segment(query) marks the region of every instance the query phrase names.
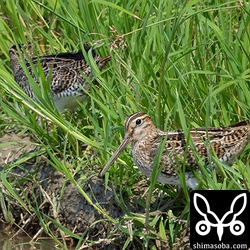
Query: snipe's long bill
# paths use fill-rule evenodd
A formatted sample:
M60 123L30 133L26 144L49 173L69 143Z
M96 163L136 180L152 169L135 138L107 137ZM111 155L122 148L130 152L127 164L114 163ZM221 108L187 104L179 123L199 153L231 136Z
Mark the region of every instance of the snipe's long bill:
M9 51L11 64L15 80L28 96L35 100L34 94L28 80L28 78L20 64L19 61L23 58L29 73L38 85L39 81L36 77L32 69L32 66L38 68L39 63L46 79L50 79L50 87L54 104L60 112L66 109L73 111L78 105L78 101L82 102L87 96L83 89L88 92L90 88L90 81L94 76L91 68L86 61L81 50L79 52L73 53L69 52L43 56L39 57L31 57L30 55L28 46L23 45L18 50L17 46L12 46ZM100 71L103 70L107 62L111 60L110 55L102 58L93 50L92 51L93 59ZM91 47L88 43L84 43L84 48L86 52L90 51ZM27 54L31 58L27 59Z
M183 131L180 130L164 132L156 128L148 114L141 113L136 113L126 118L124 125L125 127L125 137L100 174L102 177L105 173L129 143L132 142L132 154L135 162L141 172L150 177L153 170L153 162L162 141L166 139L165 147L160 160L161 171L158 176L158 182L168 184L181 185L178 175L178 166L183 165L184 161L187 166L185 174L186 180L186 184L190 189L195 189L199 182L192 173L192 169L198 169L198 164L194 154L187 142ZM244 149L250 140L250 121L243 121L226 127L196 128L190 130L190 136L193 142L194 147L199 156L203 158L206 166L216 166L211 161L211 156L214 152L220 161L229 165L233 164L235 159Z

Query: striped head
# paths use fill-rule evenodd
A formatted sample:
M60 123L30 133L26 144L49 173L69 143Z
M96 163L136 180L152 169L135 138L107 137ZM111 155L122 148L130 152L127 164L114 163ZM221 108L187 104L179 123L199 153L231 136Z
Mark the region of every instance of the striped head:
M125 135L123 140L118 148L113 154L108 162L101 172L99 176L103 176L105 173L113 163L115 161L130 142L136 142L136 141L144 139L155 130L156 131L158 131L154 125L149 115L140 112L132 115L126 118L124 125L125 129Z
M108 61L109 62L111 60L111 56L105 56L107 57L99 58L95 60L98 67L101 72L105 67Z
M127 117L124 123L125 131L126 131L125 138L129 138L129 142L134 142L143 139L149 135L149 132L152 133L152 130L156 130L156 128L148 114L147 114L140 112Z

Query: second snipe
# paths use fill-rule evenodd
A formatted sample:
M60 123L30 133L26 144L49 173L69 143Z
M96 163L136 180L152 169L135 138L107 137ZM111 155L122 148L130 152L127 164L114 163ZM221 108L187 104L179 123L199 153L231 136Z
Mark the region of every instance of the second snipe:
M86 97L83 89L88 92L90 88L90 82L94 76L92 70L91 66L87 63L81 50L79 52L73 53L69 52L37 57L33 57L29 55L28 46L19 46L19 48L16 46L11 47L9 51L11 64L15 80L26 93L28 95L34 100L34 94L28 80L27 75L19 62L23 57L27 70L38 85L39 81L35 75L33 69L41 67L42 70L46 79L49 79L52 98L52 100L60 113L62 110L67 109L74 111L77 106L79 101L83 101ZM103 70L107 62L111 60L110 55L102 58L92 49L92 56L95 63L99 70ZM86 52L90 51L91 47L88 43L84 43L84 49Z
M197 158L201 156L207 167L212 167L216 165L212 162L213 155L216 154L219 160L224 163L231 165L235 159L243 150L250 140L250 121L243 121L227 127L211 128L195 128L190 130L190 137L195 148L191 149L186 139L184 132L180 130L164 132L156 128L149 115L142 113L137 113L130 116L126 119L124 124L125 128L125 136L119 147L114 153L102 171L100 175L104 175L107 170L129 143L132 142L132 154L135 162L139 169L149 178L152 174L154 163L154 159L162 142L166 140L164 149L161 156L160 163L160 172L158 176L158 182L168 184L181 185L178 175L178 168L186 164L186 173L185 171L186 184L190 189L195 189L198 184L198 180L193 176L192 169L198 170Z

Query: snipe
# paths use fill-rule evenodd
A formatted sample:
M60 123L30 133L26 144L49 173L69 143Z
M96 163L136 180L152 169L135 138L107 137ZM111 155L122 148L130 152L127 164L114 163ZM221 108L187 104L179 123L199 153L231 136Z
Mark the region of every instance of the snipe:
M12 46L9 51L11 64L15 80L20 86L31 98L35 99L34 94L28 80L27 76L24 71L19 62L20 58L19 52L20 51L25 62L29 73L35 80L38 85L40 81L36 78L31 66L30 61L36 68L40 64L46 79L50 79L50 87L54 104L60 112L66 109L73 110L78 106L78 102L83 100L87 97L83 90L89 91L90 87L89 81L94 77L91 68L86 61L81 50L75 53L61 53L53 55L49 55L38 57L31 57L29 61L27 58L28 53L27 46L19 46L19 50L18 50L16 46ZM99 69L100 70L104 69L107 62L111 60L110 55L102 58L92 50L92 54L94 61ZM91 48L89 44L85 42L84 48L87 53Z
M102 176L116 159L128 144L132 141L132 154L135 162L138 167L147 177L151 176L153 169L153 162L159 148L163 140L166 139L165 148L161 156L160 163L161 170L158 176L158 182L169 184L180 185L180 181L178 175L178 166L183 165L184 161L187 165L185 174L187 187L195 189L198 184L198 180L193 176L191 169L198 170L198 165L194 153L189 146L185 137L184 132L180 130L164 132L156 128L148 114L140 113L136 113L126 118L124 125L125 127L125 136L119 147L114 153L100 174ZM194 147L200 157L202 157L206 165L214 166L210 159L213 151L220 161L229 165L233 163L235 159L243 150L250 140L250 121L243 121L227 127L211 128L194 128L190 130L190 136L193 142Z

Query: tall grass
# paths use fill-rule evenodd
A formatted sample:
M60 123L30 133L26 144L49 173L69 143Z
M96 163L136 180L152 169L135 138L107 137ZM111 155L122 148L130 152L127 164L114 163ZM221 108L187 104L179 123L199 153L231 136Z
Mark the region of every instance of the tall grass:
M1 136L12 126L17 133L30 133L40 145L43 153L50 158L50 163L66 176L68 180L74 183L87 201L92 202L72 176L72 169L67 169L60 159L70 159L76 172L84 165L84 171L92 171L93 166L98 165L100 171L121 140L124 134L123 123L126 116L135 112L142 111L148 113L158 128L167 130L180 128L186 131L191 127L228 125L237 121L249 118L250 96L250 63L249 59L250 37L250 4L245 1L168 1L158 0L148 1L144 0L112 1L97 0L87 1L73 0L61 1L19 1L9 0L0 6L0 46L1 50L0 73L1 99L0 116ZM35 56L63 51L76 51L82 47L85 40L95 45L102 57L111 53L112 59L105 72L95 74L100 86L91 88L88 100L82 104L73 117L69 113L59 114L51 103L47 102L43 93L37 93L38 103L34 102L23 93L14 81L9 64L8 49L14 44L31 44L31 50ZM175 221L189 219L188 193L186 189L184 198L173 207L166 217L159 215L145 219L144 215L131 213L125 206L126 216L120 220L113 219L99 206L93 206L108 220L116 226L115 233L123 235L124 241L120 243L123 249L134 246L155 249L152 242L158 239L163 246L171 245L184 227ZM249 147L237 161L233 168L217 163L222 172L219 177L212 171L206 169L201 162L200 166L203 176L200 188L225 189L250 189L249 168ZM126 150L111 168L105 180L115 186L121 185L117 200L118 204L123 204L123 194L133 197L133 189L143 177L134 166L130 150ZM157 191L173 198L178 192L172 187L165 187L151 182L150 193ZM2 171L1 177L4 185L12 193L12 188ZM94 157L86 157L86 148L92 153ZM143 230L147 219L149 228ZM128 222L132 224L130 232L127 226ZM145 201L141 201L140 206L146 206ZM38 123L37 116L42 117Z

